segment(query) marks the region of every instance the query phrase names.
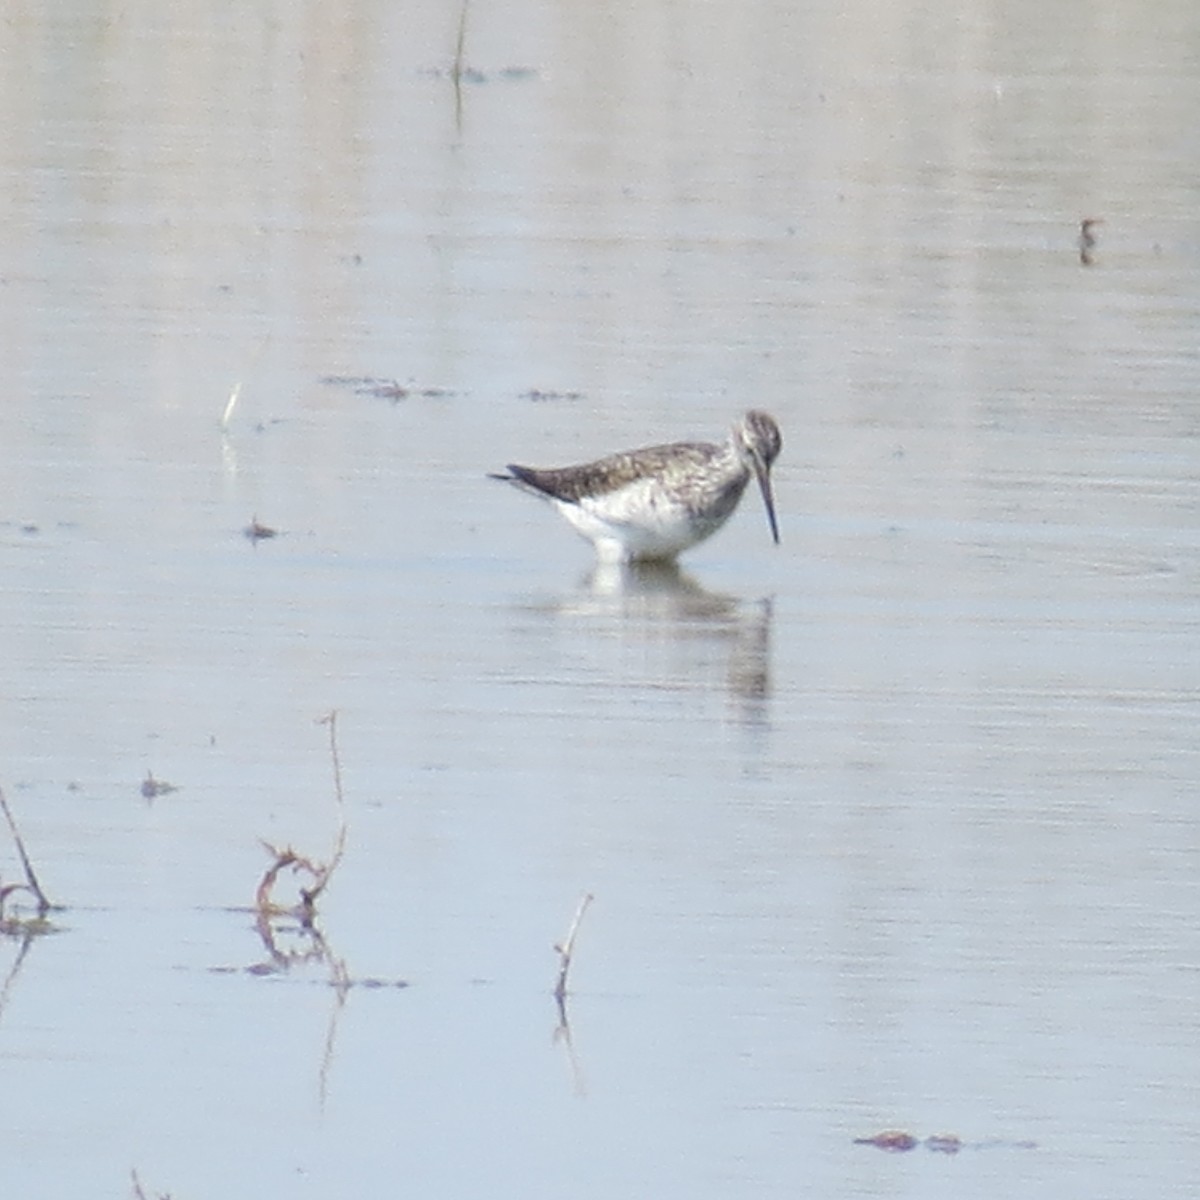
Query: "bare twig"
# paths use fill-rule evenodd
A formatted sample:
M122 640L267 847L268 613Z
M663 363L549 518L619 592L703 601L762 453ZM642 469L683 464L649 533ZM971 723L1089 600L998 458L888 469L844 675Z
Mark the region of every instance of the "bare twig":
M340 756L337 741L337 711L333 710L325 717L320 719L318 723L327 725L329 729L330 752L336 800L339 814L339 827L334 851L329 863L322 871L311 889L301 889L304 907L310 912L314 909L317 898L327 885L334 871L340 863L344 855L347 836L347 828L341 771Z
M271 894L280 873L289 866L295 874L304 871L318 880L324 868L305 857L300 855L290 847L278 848L263 840L262 844L273 860L265 873L256 892L256 907L260 912L281 915L293 912L293 907L275 905L271 898Z
M462 1L455 54L450 73L455 95L455 126L460 136L462 132L463 118L462 81L464 69L465 42L469 0Z
M251 968L251 973L262 975L287 971L299 964L322 963L330 964L332 960L323 935L316 923L315 914L311 920L305 920L298 910L282 910L278 908L268 908L257 911L255 922L256 929L268 954L268 961ZM296 929L285 929L277 919L284 916L290 916L300 921Z
M10 809L2 788L0 788L0 805L16 846L26 877L28 890L34 895L38 903L38 915L43 918L52 906L39 883Z
M261 880L256 893L256 908L261 916L294 914L308 927L314 921L317 900L344 856L347 837L347 827L336 733L336 711L332 711L318 723L328 725L330 732L330 751L333 770L335 797L339 811L339 828L332 856L327 864L318 863L288 847L278 848L268 843L262 842L273 860ZM273 902L271 895L279 875L287 867L294 873L306 872L313 881L310 887L300 887L300 905L293 907L280 907Z
M576 911L567 935L563 942L554 946L560 956L559 973L556 985L553 993L561 1008L567 992L567 979L579 927L583 916L593 899L592 893L585 893L582 897Z
M327 725L329 729L330 751L335 790L335 796L340 810L344 811L344 798L342 786L341 767L336 733L337 711L332 709L328 715L318 719L317 724Z
M464 60L466 28L469 5L469 0L463 0L460 15L455 54L451 70L452 77L457 87L462 77Z
M136 1168L131 1170L132 1194L135 1200L155 1200L147 1193L143 1187ZM157 1200L171 1200L170 1193L157 1193Z

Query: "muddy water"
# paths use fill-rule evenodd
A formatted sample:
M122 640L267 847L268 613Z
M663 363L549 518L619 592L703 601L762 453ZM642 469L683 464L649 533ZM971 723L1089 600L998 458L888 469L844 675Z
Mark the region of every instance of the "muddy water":
M1 944L0 1057L10 1101L0 1137L0 1178L13 1194L56 1196L171 1192L175 1196L483 1195L1192 1197L1196 1187L1197 721L1200 466L1195 6L1043 6L832 9L767 3L471 7L458 90L450 73L459 18L442 4L189 12L137 4L103 15L73 4L4 21L3 240L0 246L0 779L46 890L62 905L53 935ZM553 465L648 441L720 434L749 403L775 413L786 441L775 475L784 545L774 548L756 498L677 571L597 572L586 547L551 511L483 477L510 459ZM328 859L339 821L322 714L337 709L348 848L319 906L321 943L279 920L267 945L248 910L271 844ZM560 941L584 890L596 896L579 931L565 1032L551 996ZM960 1154L890 1154L852 1140L888 1129L962 1137ZM1087 265L1075 239L1086 216L1104 218ZM254 518L280 535L254 543L242 534ZM5 835L0 880L22 871ZM179 790L145 798L147 775Z

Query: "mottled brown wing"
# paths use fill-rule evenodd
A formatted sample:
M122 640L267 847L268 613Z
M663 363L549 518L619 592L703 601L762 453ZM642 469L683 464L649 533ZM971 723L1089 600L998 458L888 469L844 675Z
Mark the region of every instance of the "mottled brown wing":
M615 454L591 463L556 469L538 469L509 463L507 467L513 478L533 489L560 501L576 503L585 498L606 494L646 476L661 474L668 469L676 471L691 465L701 466L711 460L718 447L694 443L675 443Z

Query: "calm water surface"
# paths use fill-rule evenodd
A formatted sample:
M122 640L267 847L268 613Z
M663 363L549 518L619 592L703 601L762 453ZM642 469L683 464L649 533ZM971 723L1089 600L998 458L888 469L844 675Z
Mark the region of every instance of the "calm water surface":
M0 1065L6 1082L0 1177L6 1194L57 1197L146 1194L182 1197L338 1196L1189 1197L1200 1187L1198 1042L1200 694L1200 168L1200 18L1193 4L893 6L529 3L471 5L460 88L449 73L459 26L452 4L358 4L301 15L288 6L0 8L4 53L0 265L0 779L45 887L61 905L54 935L0 942ZM552 511L483 478L510 459L552 466L659 439L717 436L750 403L775 413L786 437L776 479L784 545L774 548L756 498L676 572L605 573ZM338 827L323 713L338 710L348 851L318 907L326 955L284 968L257 934L249 908L271 843L327 859ZM962 1137L962 1153L889 1155L852 1139L890 1128ZM585 891L565 1037L552 998L555 952ZM1083 216L1104 218L1090 266L1075 242ZM317 948L278 921L279 955ZM241 534L253 517L282 533L255 546ZM21 878L5 833L0 880ZM147 773L180 790L143 799Z

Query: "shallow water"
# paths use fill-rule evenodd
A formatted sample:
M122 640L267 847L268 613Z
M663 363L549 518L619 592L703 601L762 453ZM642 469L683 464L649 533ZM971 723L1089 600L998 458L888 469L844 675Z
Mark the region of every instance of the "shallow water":
M1190 1197L1196 1193L1198 903L1200 382L1196 151L1200 19L1190 4L961 10L665 3L638 12L535 3L470 8L460 88L449 75L459 16L442 5L359 5L305 17L269 6L191 13L136 3L101 17L79 5L6 13L0 307L0 780L50 898L57 934L0 943L0 1055L11 1101L0 1139L0 1178L15 1195L131 1194L187 1196L484 1195ZM750 403L776 414L786 442L774 475L784 544L774 548L756 497L676 571L607 572L552 511L483 477L511 459L552 466L677 436L715 438ZM339 825L323 714L337 709L348 849L318 907L326 958L284 966L260 940L250 908L270 843L327 860ZM852 1140L890 1128L962 1137L961 1154L889 1154ZM564 1038L552 994L560 941L585 890L596 896L579 929ZM1104 217L1090 266L1075 243L1083 216ZM314 948L281 921L279 955ZM253 518L281 532L256 544L242 535ZM5 835L0 880L21 878ZM180 790L144 799L147 774Z

